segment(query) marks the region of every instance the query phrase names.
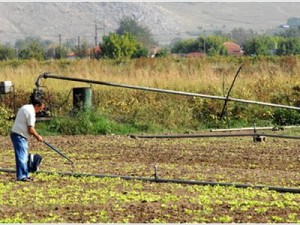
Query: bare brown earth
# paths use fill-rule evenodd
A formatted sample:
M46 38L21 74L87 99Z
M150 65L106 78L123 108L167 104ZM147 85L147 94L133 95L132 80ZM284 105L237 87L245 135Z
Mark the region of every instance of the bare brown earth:
M35 198L34 205L23 203L19 196L21 207L12 207L12 200L8 193L1 193L0 202L3 206L0 210L0 221L4 222L10 218L15 218L18 212L22 222L45 222L45 217L51 222L187 222L293 222L300 222L300 194L281 194L277 196L271 191L270 195L258 194L255 198L255 204L243 211L240 204L238 208L233 208L232 202L226 198L230 196L237 201L241 201L242 192L246 189L237 189L228 188L219 192L217 188L179 184L163 184L135 181L129 181L113 178L113 183L105 178L99 178L90 180L86 178L72 178L65 176L59 176L47 177L41 173L33 174L34 179L32 183L20 184L16 182L14 173L0 173L0 185L12 191L17 195L21 184L36 194L30 198ZM250 137L218 138L156 139L131 138L126 136L90 136L51 136L43 138L75 162L74 168L63 158L43 144L31 139L30 146L30 152L42 155L43 159L40 170L82 173L107 174L142 177L154 177L154 166L157 166L157 175L161 178L172 179L222 182L295 188L300 188L300 140L267 138L265 142L255 144ZM12 146L9 137L0 137L0 168L7 168L14 169L14 162ZM83 199L86 193L103 191L111 185L111 189L130 199L140 199L124 203L116 202L116 193L111 197L102 197L103 202L95 204L91 199ZM45 205L37 203L37 191L33 188L49 189ZM275 207L275 198L284 199L291 195L296 198L291 205L288 204L282 207ZM201 195L216 195L213 200L215 204L208 210ZM72 186L80 192L69 197L72 201L68 202L68 192L63 191L65 187L70 187L69 192L72 193ZM58 197L65 200L64 204L49 204L50 200L56 201ZM262 204L271 200L271 205L266 206L267 210L261 209L256 204ZM55 197L49 194L53 188L57 188ZM173 200L166 201L166 196L173 196ZM53 217L49 219L50 212Z

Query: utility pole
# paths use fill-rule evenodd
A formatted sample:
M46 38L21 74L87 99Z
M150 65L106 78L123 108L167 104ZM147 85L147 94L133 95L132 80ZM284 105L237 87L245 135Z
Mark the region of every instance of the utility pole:
M3 32L4 31L0 30L0 45L2 45L2 36Z
M97 22L95 19L95 45L96 47L98 43L97 38L97 30L98 30L97 26Z
M80 44L81 46L80 41L80 36L78 36L78 55L80 55Z
M62 42L61 38L61 34L58 35L59 39L59 58L63 57L62 56L61 47Z
M62 41L61 37L63 36L60 34L58 35L59 39L59 47L61 48Z
M206 42L205 29L203 30L204 38L204 52L206 55Z
M98 27L97 25L97 21L95 19L94 23L95 21L95 46L99 45L98 44L98 30L103 30L104 36L105 34L105 20L104 22L105 18L104 16L103 23L102 27Z

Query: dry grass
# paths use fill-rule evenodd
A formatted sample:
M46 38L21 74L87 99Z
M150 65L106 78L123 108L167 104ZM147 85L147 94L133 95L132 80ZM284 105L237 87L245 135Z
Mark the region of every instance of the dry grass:
M228 58L176 59L172 58L152 59L137 59L125 64L116 64L112 61L102 60L49 61L43 62L33 61L21 62L0 62L0 81L5 80L11 80L15 86L15 90L31 91L34 87L37 76L45 72L49 72L65 76L109 82L150 87L154 87L207 94L218 95L222 95L226 94L240 65L244 64L230 96L238 98L249 99L263 101L270 101L279 93L290 93L293 87L300 85L299 73L300 69L298 57L288 57L284 58L264 58L260 59L250 58ZM46 80L42 80L42 85L45 85L50 91L63 92L67 92L73 87L87 85L82 83L50 79ZM107 87L97 85L92 86L97 90L107 90Z
M279 104L299 106L300 100L299 57L249 58L235 58L218 57L214 58L177 58L139 59L118 65L113 61L105 60L45 61L47 62L28 61L0 62L0 80L10 80L14 83L17 96L17 107L28 101L28 97L35 86L35 81L40 74L47 72L63 76L95 80L99 81L138 86L151 87L220 96L226 95L239 68L243 63L243 67L230 94L230 97L265 102L270 102ZM223 107L223 101L213 101L172 95L119 88L93 84L93 106L120 123L160 125L172 129L177 127L181 128L198 129L204 124L209 127L224 126L222 122L217 119ZM71 97L67 98L73 87L89 86L89 84L71 81L52 79L42 79L41 85L45 86L51 95L49 98L56 116L68 112L72 106ZM231 102L228 106L228 117L236 121L238 127L240 122L245 126L253 125L253 121L261 120L264 126L266 121L270 122L274 113L270 107L258 107L254 105L236 104Z

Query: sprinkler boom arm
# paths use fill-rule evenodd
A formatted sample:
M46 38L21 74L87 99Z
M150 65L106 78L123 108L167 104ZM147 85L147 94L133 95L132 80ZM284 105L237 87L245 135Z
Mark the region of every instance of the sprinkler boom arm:
M40 79L43 78L47 79L47 78L64 80L82 82L92 84L96 84L109 86L120 87L124 88L140 90L157 92L171 94L179 95L196 97L220 100L238 102L242 103L251 104L281 108L300 110L300 107L284 105L277 104L264 102L255 101L242 99L232 98L227 96L227 97L220 96L208 95L196 93L186 92L171 90L155 88L138 86L128 85L124 84L120 84L108 82L98 81L86 79L77 78L69 77L58 75L53 75L49 73L40 74L36 81L35 85L36 85L38 89L40 86Z

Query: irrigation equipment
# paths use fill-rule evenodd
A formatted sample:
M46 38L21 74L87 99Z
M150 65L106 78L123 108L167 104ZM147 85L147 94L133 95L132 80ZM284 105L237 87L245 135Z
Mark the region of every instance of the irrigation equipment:
M227 108L228 99L232 89L237 78L237 77L241 70L243 66L244 65L241 65L238 70L230 87L225 100L222 110L220 117L220 120L222 120L224 115Z
M48 73L44 73L39 75L35 83L37 90L40 90L41 84L41 79L55 79L71 81L82 82L90 84L96 84L109 86L140 90L179 95L196 97L212 99L217 100L224 100L225 102L222 111L221 116L224 114L227 103L229 101L266 106L296 110L300 110L300 107L285 105L263 102L241 99L233 98L229 97L231 91L233 87L235 81L243 65L239 67L229 91L228 92L226 97L221 96L209 95L197 93L186 92L171 90L163 89L148 87L137 86L100 81L62 76L60 75L56 75ZM190 138L191 137L221 137L248 136L252 136L254 140L259 140L260 136L265 136L281 138L285 138L300 139L299 137L288 136L278 135L273 135L257 134L254 128L254 134L244 134L210 135L177 135L173 136L167 135L161 136L163 135L145 136L132 136L132 137L155 138L175 138L180 137L178 138L186 137Z
M273 186L254 185L246 184L227 183L215 182L199 181L193 180L171 179L167 179L159 178L155 172L155 176L154 178L150 177L146 177L126 176L119 175L97 174L78 173L68 172L61 172L39 171L35 172L38 173L44 173L49 175L56 174L63 176L84 177L108 178L120 178L126 180L137 180L146 182L165 183L185 184L187 185L218 186L228 187L243 188L247 188L262 189L279 192L284 193L294 193L298 194L300 193L300 189L298 188L275 187ZM15 173L15 170L9 169L0 168L0 172L13 173Z
M256 133L250 133L246 134L183 134L163 135L130 135L131 138L148 138L148 139L152 138L156 138L160 139L165 138L213 138L232 137L253 137L253 140L257 140L257 138L262 137L272 137L276 138L295 139L300 139L300 137L298 136L278 135L272 134L268 134L260 133L262 134Z
M252 127L243 127L241 128L229 128L221 129L223 128L215 129L210 129L210 132L223 132L240 131L249 131L254 130L254 128ZM272 126L268 126L266 127L255 127L255 131L256 130L269 130L273 131L289 129L296 128L300 128L299 126L281 126L277 127Z
M147 91L157 92L171 94L187 96L198 97L212 99L217 100L221 100L237 102L249 104L253 104L273 107L291 109L296 110L300 110L300 107L291 106L271 103L255 101L250 100L240 99L228 97L209 95L197 93L186 92L171 90L155 88L139 86L135 86L131 85L114 83L110 82L99 81L87 79L76 78L63 76L59 75L54 75L49 73L46 73L39 75L35 83L36 86L38 90L39 90L41 86L40 83L41 79L50 79L48 78L55 79L71 81L82 82L90 84L94 84L110 86L117 87L132 89Z

